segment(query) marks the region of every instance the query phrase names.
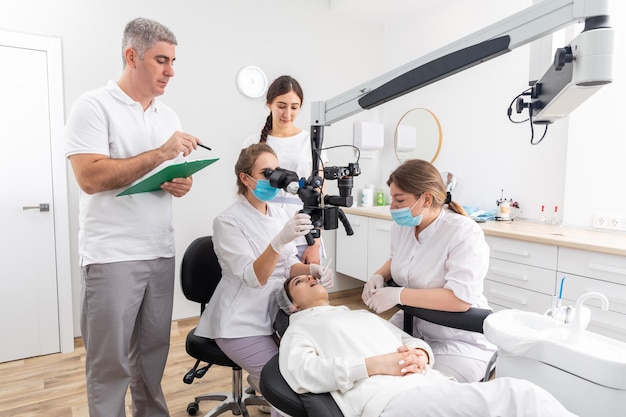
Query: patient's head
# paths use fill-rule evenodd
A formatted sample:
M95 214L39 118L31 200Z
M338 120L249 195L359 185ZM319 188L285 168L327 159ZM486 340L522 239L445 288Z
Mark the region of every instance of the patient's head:
M300 275L287 279L284 283L284 289L287 296L292 303L296 311L298 311L317 306L329 305L328 291L311 275Z

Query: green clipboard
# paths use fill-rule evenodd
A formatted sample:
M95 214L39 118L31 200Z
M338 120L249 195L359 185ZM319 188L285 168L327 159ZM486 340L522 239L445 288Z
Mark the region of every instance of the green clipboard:
M139 193L156 191L161 190L160 186L162 183L170 181L174 178L185 178L210 165L220 158L216 158L214 159L200 160L182 163L168 166L145 179L135 184L116 195L116 197Z

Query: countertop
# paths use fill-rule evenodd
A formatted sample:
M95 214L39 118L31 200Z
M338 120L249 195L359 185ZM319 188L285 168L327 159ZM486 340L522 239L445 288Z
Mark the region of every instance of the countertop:
M615 232L564 226L547 225L521 219L517 219L513 221L489 221L479 224L487 236L501 237L554 245L564 247L617 255L626 256L626 234L622 232ZM381 219L392 220L389 211L389 206L377 206L373 207L358 207L342 208L345 213Z

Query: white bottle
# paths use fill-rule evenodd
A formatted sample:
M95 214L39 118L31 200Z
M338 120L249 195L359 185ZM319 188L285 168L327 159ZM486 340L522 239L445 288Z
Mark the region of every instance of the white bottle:
M366 207L372 207L374 202L374 188L373 184L371 184L366 187L362 189L361 202L361 206Z

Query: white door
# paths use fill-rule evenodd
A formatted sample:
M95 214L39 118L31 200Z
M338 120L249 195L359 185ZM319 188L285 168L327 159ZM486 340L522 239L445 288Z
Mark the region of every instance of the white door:
M65 183L53 180L58 160L54 165L52 140L59 140L51 131L59 126L51 118L48 64L48 51L7 45L0 36L0 132L2 147L0 154L0 177L4 181L0 210L0 218L3 226L0 235L0 336L0 362L61 351L59 287L65 291L65 286L59 284L55 233L69 233L54 227L67 227L67 223L55 224L55 200L54 185ZM68 202L59 202L62 208ZM60 248L65 257L68 253Z

